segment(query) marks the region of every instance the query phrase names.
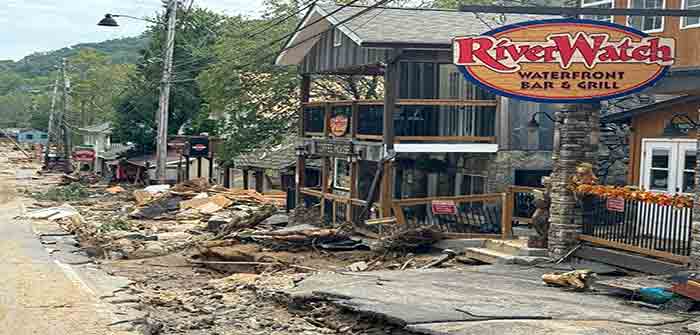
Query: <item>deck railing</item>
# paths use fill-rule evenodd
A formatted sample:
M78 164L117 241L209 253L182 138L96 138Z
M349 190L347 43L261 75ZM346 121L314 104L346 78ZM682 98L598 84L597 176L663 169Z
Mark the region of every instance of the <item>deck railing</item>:
M409 226L432 225L438 227L452 237L479 238L511 238L511 222L508 214L503 210L506 204L506 196L503 192L493 194L486 194L444 197L415 198L407 199L397 199L393 201L393 210L399 224L404 224ZM435 213L434 208L436 203L446 204L454 204L456 211L452 214L443 214Z
M611 204L607 198L591 195L587 195L582 202L584 212L583 233L579 238L592 243L665 259L679 263L687 264L691 249L692 208L678 208L633 200L613 199L617 204Z
M497 100L422 99L400 99L397 103L397 110L394 115L395 142L495 142L495 123ZM305 103L303 107L303 136L329 136L329 120L337 115L346 116L349 120L349 127L346 137L350 137L365 140L382 140L384 111L383 100L347 100L345 101L320 101Z

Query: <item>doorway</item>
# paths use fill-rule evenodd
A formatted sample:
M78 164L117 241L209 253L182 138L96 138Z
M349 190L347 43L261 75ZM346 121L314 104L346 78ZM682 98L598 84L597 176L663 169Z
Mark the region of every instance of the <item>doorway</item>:
M696 140L688 139L643 139L642 144L642 158L640 179L640 184L644 189L655 192L674 193L693 193L695 185L694 181L697 152Z

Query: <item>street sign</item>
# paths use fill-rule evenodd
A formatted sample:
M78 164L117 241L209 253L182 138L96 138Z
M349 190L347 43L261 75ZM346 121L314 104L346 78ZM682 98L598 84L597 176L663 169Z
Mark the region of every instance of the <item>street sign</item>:
M675 60L675 39L651 35L632 28L608 22L578 19L552 19L517 23L492 30L480 36L458 37L453 40L454 63L467 79L499 95L524 100L549 103L581 103L592 102L630 95L652 85L665 75Z
M456 205L454 201L446 200L443 201L439 200L433 200L431 204L432 210L433 215L457 215L457 209Z
M95 160L95 155L96 157L95 151L92 149L75 149L73 153L73 160L78 161L87 162L91 162Z
M353 145L350 140L328 139L314 139L311 145L311 154L320 156L329 157L346 157L354 155Z

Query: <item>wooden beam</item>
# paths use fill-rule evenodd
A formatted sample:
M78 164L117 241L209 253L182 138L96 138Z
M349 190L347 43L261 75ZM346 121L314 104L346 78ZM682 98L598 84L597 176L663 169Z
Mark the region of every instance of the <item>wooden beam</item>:
M313 136L320 137L324 137L324 133L322 132L306 132L304 133L306 137L315 137Z
M501 231L503 239L511 239L513 235L512 228L512 219L514 208L514 194L511 192L505 192L502 196L502 213Z
M332 112L332 105L328 103L324 106L324 122L323 133L323 137L329 137L330 131L330 116Z
M395 204L391 207L393 207L394 214L396 218L397 223L401 225L405 225L407 224L405 216L403 210L400 205Z
M383 122L383 140L384 148L387 153L392 153L394 145L394 113L396 109L396 105L399 94L399 81L400 77L399 72L399 65L398 58L404 50L401 49L394 49L390 51L389 58L385 67L384 80L384 99ZM386 180L388 176L385 175Z
M296 160L295 183L295 192L296 206L303 204L301 190L305 185L305 181L306 159L303 155L299 155Z
M691 259L687 256L683 256L677 255L667 252L649 249L607 240L587 235L579 235L578 240L589 242L596 245L622 250L649 256L655 257L680 264L688 264Z
M402 206L408 206L424 204L428 204L434 201L454 201L455 203L470 202L476 202L480 201L485 202L494 202L502 200L503 193L493 193L491 194L465 195L461 196L453 196L451 197L447 196L433 197L417 198L395 199L393 201L394 204Z
M358 188L358 174L359 164L355 158L350 163L350 198L354 199L358 198L359 193ZM353 208L352 203L347 203L346 210L346 216L348 221L351 222L353 221Z
M310 97L311 78L310 75L301 75L300 96L300 100L302 104L299 110L299 118L298 123L299 127L298 132L300 137L305 137L304 130L305 132L304 117L304 105L309 101Z
M357 135L358 131L359 119L359 105L355 102L353 102L351 109L351 117L350 134L351 138L355 139Z
M456 141L463 142L481 142L496 143L496 137L492 136L396 136L395 139L395 143L406 142L410 141L423 142L439 142Z
M398 105L409 106L416 106L414 105L423 106L497 106L497 100L471 100L449 99L400 99L397 103Z
M392 200L393 196L393 165L392 161L385 161L383 165L383 170L381 183L380 188L380 195L379 197L381 206L381 212L383 217L391 216L391 208L393 204Z
M324 196L321 201L321 220L323 220L325 214L325 196L329 191L328 183L329 179L329 160L326 156L320 159L322 163L321 170L321 191Z
M547 189L543 188L531 187L526 186L522 186L510 185L508 188L509 192L526 193L531 193L536 190L544 191Z
M357 139L366 140L382 140L384 136L380 135L374 135L362 134L358 134L355 136Z
M248 175L248 171L249 170L246 169L242 170L243 180L243 189L247 189L246 190L249 188L248 181L249 176Z
M495 239L500 239L502 235L496 234L481 234L461 233L442 233L442 236L446 239L469 239L474 238Z
M574 257L611 265L640 272L658 275L667 275L675 273L679 271L686 270L685 262L681 264L677 264L640 255L628 253L621 251L585 245L577 249L573 255Z

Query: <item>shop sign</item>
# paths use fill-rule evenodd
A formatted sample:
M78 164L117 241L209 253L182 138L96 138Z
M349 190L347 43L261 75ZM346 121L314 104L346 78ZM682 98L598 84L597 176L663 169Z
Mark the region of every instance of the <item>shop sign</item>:
M311 147L311 153L317 155L327 157L345 157L352 156L354 153L352 142L348 140L336 140L328 139L326 140L320 139L313 141Z
M455 202L450 200L434 200L431 202L432 212L435 215L457 215L457 208Z
M73 152L73 160L77 161L86 162L91 162L95 160L96 155L94 150L92 149L78 149Z
M625 206L624 198L620 197L610 197L612 198L607 198L606 203L606 207L608 211L615 212L624 212L624 204Z
M209 137L192 137L189 141L189 157L208 157L209 153Z
M346 116L338 115L330 119L330 131L333 136L340 137L344 136L346 133L348 128L349 120Z
M453 52L454 62L467 79L499 95L530 101L557 103L581 103L592 102L630 95L652 85L664 76L675 60L675 40L671 38L652 36L633 28L606 22L578 19L553 19L523 22L494 29L480 36L458 37L453 40Z

